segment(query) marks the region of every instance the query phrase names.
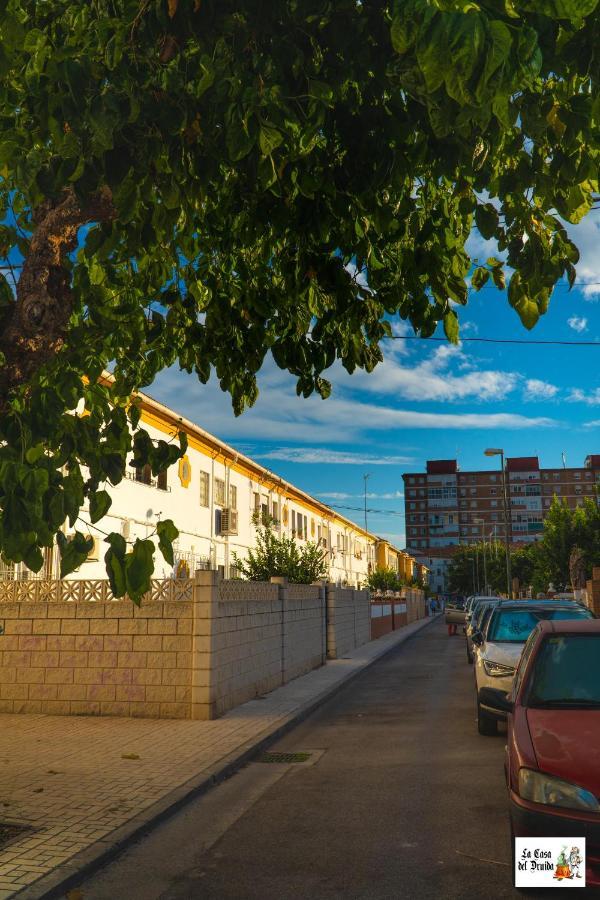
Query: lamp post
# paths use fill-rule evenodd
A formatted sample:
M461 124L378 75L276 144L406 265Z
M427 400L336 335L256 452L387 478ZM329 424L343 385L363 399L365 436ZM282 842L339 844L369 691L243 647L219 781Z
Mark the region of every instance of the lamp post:
M505 532L506 571L507 584L507 593L508 599L512 599L511 561L510 554L509 512L504 457L503 449L497 448L489 448L484 451L485 456L491 457L500 455L501 461L502 487Z
M370 474L363 474L364 484L364 512L365 532L367 533L365 538L366 542L367 558L367 568L369 568L370 560L370 547L368 535L367 503L367 482L369 477L371 477Z

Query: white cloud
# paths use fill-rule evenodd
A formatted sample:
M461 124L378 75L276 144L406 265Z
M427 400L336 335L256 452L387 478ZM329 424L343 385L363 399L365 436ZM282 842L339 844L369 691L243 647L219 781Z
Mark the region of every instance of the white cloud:
M468 322L461 323L460 330L462 335L471 335L476 336L479 331L478 327L476 323L471 321L466 321Z
M583 428L588 429L596 428L600 428L600 419L596 419L596 420L589 421L583 424Z
M588 320L586 317L582 317L572 316L567 321L568 326L578 333L582 333L587 331Z
M546 417L530 417L516 413L444 412L429 412L399 408L393 404L380 405L357 398L356 390L392 393L395 399L401 393L396 382L410 377L412 399L425 399L416 379L406 369L399 377L399 362L393 359L384 363L370 375L339 375L332 395L326 402L314 395L306 399L296 397L294 378L270 364L266 365L259 378L260 394L256 405L236 419L232 412L229 397L221 391L215 378L205 386L199 385L195 378L178 372L173 368L160 374L149 393L212 433L235 442L267 441L286 448L293 443L309 443L310 448L360 441L371 435L386 434L396 429L470 430L475 429L526 429L555 426L558 422ZM469 391L486 392L485 372L467 372L465 376L452 376L441 368L452 355L461 359L459 348L439 348L429 366L430 384L429 397L436 395L442 400L449 399L447 379L459 382L466 376L473 378ZM391 459L404 460L401 446ZM500 398L506 392L498 387L496 394ZM316 450L320 457L317 461L323 462L323 450ZM514 375L508 380L516 384L518 376ZM359 454L362 460L375 454ZM492 386L488 385L488 394L492 394ZM465 389L461 396L469 396Z
M582 220L577 226L567 225L568 234L580 251L580 260L576 267L577 273L576 281L588 283L579 287L587 300L594 301L600 297L600 221L592 212Z
M556 386L538 379L527 379L523 391L523 400L532 401L546 400L554 398L560 389Z
M371 373L358 372L351 376L357 387L370 393L391 394L413 401L459 401L467 399L475 399L481 401L502 400L516 388L520 377L518 373L476 368L460 345L441 344L426 360L405 363L386 348L386 360ZM460 371L456 374L450 368L453 363Z
M580 389L572 389L570 394L567 399L572 402L582 402L588 405L600 405L600 388L595 388L588 394L584 391Z
M258 452L254 454L260 459L279 460L297 463L312 464L357 465L365 466L382 465L404 465L414 461L411 457L378 455L331 450L327 448L295 447L280 447L266 452ZM353 495L331 494L320 494L324 497L328 496L333 499L346 499Z

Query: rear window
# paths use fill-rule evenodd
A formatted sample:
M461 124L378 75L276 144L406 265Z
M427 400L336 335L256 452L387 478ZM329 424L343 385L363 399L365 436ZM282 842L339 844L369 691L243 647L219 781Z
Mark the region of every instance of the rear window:
M460 609L464 609L465 605L465 599L454 599L447 602L446 607L449 608Z
M546 637L537 655L531 676L527 706L583 707L600 707L600 634L575 634L567 635L559 634Z
M527 640L531 632L538 622L544 620L577 620L593 618L588 610L577 608L556 608L554 609L505 609L496 610L488 628L487 640L491 642L499 642L522 643Z

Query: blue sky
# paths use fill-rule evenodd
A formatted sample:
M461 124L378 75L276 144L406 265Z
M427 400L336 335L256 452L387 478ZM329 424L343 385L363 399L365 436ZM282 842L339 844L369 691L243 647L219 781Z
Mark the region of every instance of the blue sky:
M581 225L569 229L581 252L576 288L569 292L564 284L555 289L549 311L531 332L526 332L503 294L489 287L471 296L467 307L459 310L462 336L545 340L592 341L594 346L539 346L464 342L456 348L443 343L397 340L385 342L385 361L370 375L361 372L350 376L337 364L327 373L334 386L329 400L297 398L294 378L268 362L259 377L260 396L254 408L235 419L228 396L221 393L215 378L203 387L195 378L171 369L160 376L147 392L315 496L339 507L348 517L363 523L363 473L371 474L368 482L369 528L403 546L405 540L402 472L423 469L427 458L458 458L462 468L497 468L497 460L483 457L485 446L502 446L508 456L538 454L543 465L560 466L563 451L569 465L582 465L586 454L600 451L600 213L593 212ZM475 236L471 240L470 251L484 259L495 252L493 246ZM398 319L393 326L399 336L412 334L410 327Z

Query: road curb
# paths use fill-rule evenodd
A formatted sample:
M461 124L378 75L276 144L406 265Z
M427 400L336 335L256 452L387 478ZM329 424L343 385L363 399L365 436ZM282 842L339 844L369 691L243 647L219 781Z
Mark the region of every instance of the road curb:
M158 801L114 831L104 840L97 841L48 874L13 895L16 900L56 900L114 859L129 846L155 827L170 818L191 801L201 796L220 783L226 780L271 744L288 732L336 694L353 680L440 617L440 615L424 619L407 633L398 632L399 640L381 647L381 651L358 668L349 672L336 683L325 688L291 713L275 727L266 730L218 761L215 765L171 791Z

